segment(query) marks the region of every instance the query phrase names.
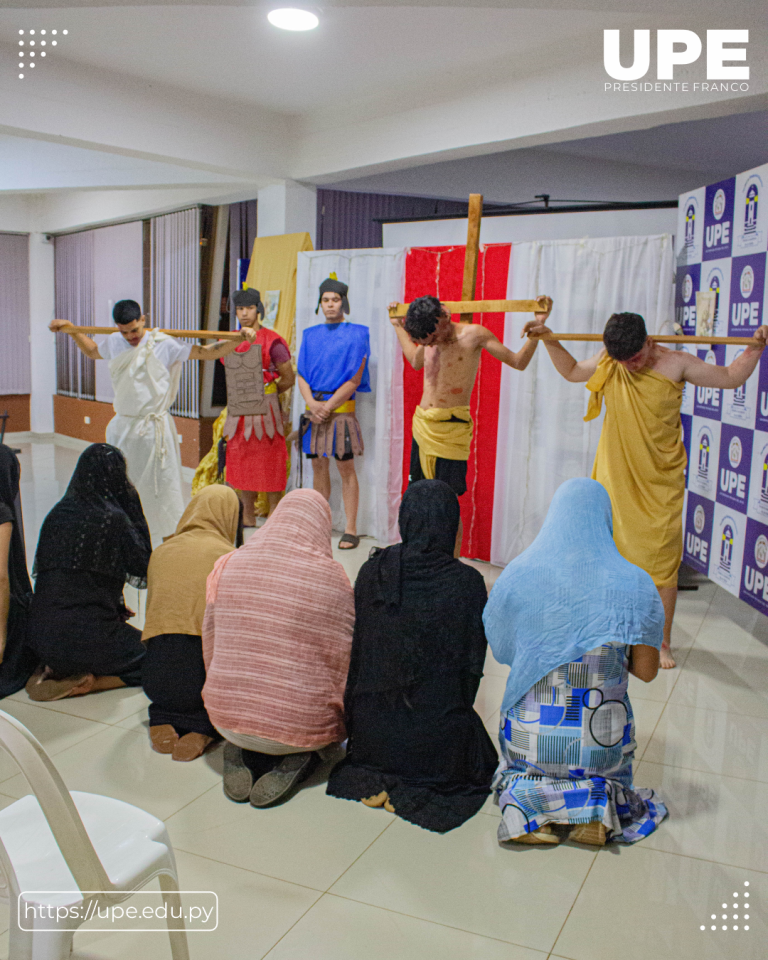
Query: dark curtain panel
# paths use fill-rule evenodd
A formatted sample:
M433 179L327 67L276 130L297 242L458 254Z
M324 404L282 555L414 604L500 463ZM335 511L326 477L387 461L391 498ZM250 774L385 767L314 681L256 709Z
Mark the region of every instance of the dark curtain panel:
M467 215L468 202L446 200L424 197L403 196L333 190L317 189L317 235L316 249L354 249L382 247L382 226L375 218L428 217L443 214Z

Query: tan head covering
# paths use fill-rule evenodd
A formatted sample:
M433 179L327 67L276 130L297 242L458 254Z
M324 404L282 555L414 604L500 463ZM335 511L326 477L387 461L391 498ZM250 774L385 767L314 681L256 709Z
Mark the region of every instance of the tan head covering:
M238 495L231 488L221 485L212 485L201 490L191 501L184 512L174 535L155 549L151 556L147 577L148 583L147 611L142 641L164 634L201 635L205 606L206 581L217 559L235 549L239 511Z

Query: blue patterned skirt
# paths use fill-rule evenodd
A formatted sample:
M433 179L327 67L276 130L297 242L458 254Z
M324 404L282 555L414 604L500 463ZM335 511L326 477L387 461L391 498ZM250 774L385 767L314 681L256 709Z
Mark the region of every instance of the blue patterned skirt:
M635 747L633 713L627 692L628 666L626 647L609 642L588 652L578 660L557 668L538 682L509 712L501 715L499 738L502 756L492 784L503 817L497 835L502 842L536 830L546 823L573 825L602 821L610 841L632 843L651 833L667 814L667 809L651 789L636 789L631 778Z

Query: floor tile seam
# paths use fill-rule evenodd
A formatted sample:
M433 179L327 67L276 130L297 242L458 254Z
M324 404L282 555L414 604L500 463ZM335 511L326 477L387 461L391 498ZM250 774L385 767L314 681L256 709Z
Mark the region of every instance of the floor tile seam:
M323 892L328 894L332 887L342 879L342 878L368 851L398 819L395 815L392 815L391 820L384 828L346 868L342 872Z
M674 851L660 849L646 845L642 845L641 849L653 854L659 854L672 856L704 863L708 863L737 870L746 870L750 872L768 876L768 868L764 870L754 867L746 867L742 864L736 864Z
M697 768L686 767L647 759L643 759L642 763L660 766L675 770L684 770L688 772L696 773L749 783L755 783L760 784L768 788L768 781L738 776L728 773L722 773L710 770L701 770Z
M327 894L318 890L319 894L318 898L311 904L301 914L280 936L268 949L266 953L262 954L260 960L265 960L276 948L280 943L317 905Z
M99 723L106 727L113 727L135 715L132 713L113 722L102 720L95 720L91 717L85 716L69 711L62 710L53 705L45 706L31 701L28 705L35 706L53 713L87 721ZM52 701L51 703L63 702L67 700L77 699L75 698L63 698L63 701ZM25 703L24 700L15 702Z
M647 740L639 757L636 761L638 763L642 761L648 748L665 713L668 703L664 701L662 708L654 725L653 730Z
M44 747L43 748L50 759L60 756L71 748L76 747L97 735L104 732L103 730L98 730L90 733L81 739L57 752L58 753L52 753ZM24 776L20 768L8 777L0 778L0 785L1 785L18 776ZM106 730L111 728L109 726L102 724Z
M495 937L469 929L408 913L378 904L333 892L328 890L325 895L387 912L398 916L402 916L445 929L466 933L472 936L506 945L515 946L541 954L541 960L545 960L549 952L520 942Z
M57 709L51 706L46 706L41 703L26 699L28 700L13 700L10 702L20 704L38 709L48 714L53 713L60 715L70 716L74 719L84 720L93 723L97 723L106 728L113 726L115 725L103 720L96 720L90 717L84 717Z
M164 824L168 827L167 821L195 802L203 797L204 795L220 786L220 783L214 783L200 794L184 803L179 809L174 811L165 817L161 818Z
M706 710L713 713L731 715L759 720L768 720L768 709L764 715L750 713L746 713L732 707L723 708L707 707L700 707L695 704L686 703L679 701L668 701L668 705L673 706L684 707L692 709ZM760 696L760 694L755 695Z
M277 876L227 861L218 859L201 853L199 851L191 850L172 842L173 850L193 856L206 861L246 872L250 874L293 886L299 889L308 890L321 895L328 891L318 887L313 887L307 884L303 884Z
M737 870L741 869L762 875L768 876L768 868L762 869L755 867L749 867L742 864L719 860L703 856L698 856L654 847L646 844L642 849L655 853L667 854L673 856L678 856L688 860L694 860L699 862L708 863Z
M593 855L592 860L587 871L571 904L560 928L549 951L554 954L557 944L566 926L580 895L597 860L599 850L596 850Z

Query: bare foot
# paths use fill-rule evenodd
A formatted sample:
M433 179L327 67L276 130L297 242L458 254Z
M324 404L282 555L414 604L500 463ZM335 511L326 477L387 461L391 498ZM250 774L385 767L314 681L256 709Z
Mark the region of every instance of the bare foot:
M660 667L663 669L670 669L676 667L676 661L672 655L670 646L663 644L660 651Z

